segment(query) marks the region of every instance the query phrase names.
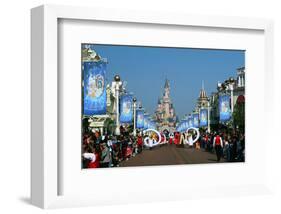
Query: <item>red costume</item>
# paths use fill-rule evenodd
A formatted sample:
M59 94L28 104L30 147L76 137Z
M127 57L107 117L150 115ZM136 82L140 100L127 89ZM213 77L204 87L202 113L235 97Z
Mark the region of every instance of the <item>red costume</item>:
M177 133L175 133L175 137L174 141L175 145L178 145L180 142L180 135L177 131Z
M169 139L169 144L172 144L173 142L173 138L171 136Z
M143 141L141 136L138 136L137 142L138 146L142 146L143 145Z
M126 158L129 158L132 154L132 149L128 146L126 150Z
M161 134L161 142L162 144L165 140L164 136L165 135Z
M88 165L88 168L99 168L100 164L100 159L98 153L95 153L95 155L96 157L94 162L91 161Z

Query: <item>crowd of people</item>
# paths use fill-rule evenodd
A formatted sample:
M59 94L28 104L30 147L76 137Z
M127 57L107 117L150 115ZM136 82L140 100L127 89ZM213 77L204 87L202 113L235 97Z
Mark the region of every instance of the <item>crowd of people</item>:
M93 130L83 133L82 154L82 168L97 168L118 167L121 161L127 160L132 157L142 152L143 148L143 139L142 135L138 134L136 138L130 133L126 132L122 132L119 136L103 134L102 136L101 132L97 129L93 129Z
M196 141L190 144L190 141L196 137L194 133L181 133L177 132L168 134L160 133L161 140L157 139L157 135L153 134L150 137L149 134L144 134L140 132L135 136L131 133L123 129L120 135L117 136L113 135L103 134L97 128L83 133L82 154L82 168L99 168L118 167L121 162L129 159L141 153L144 148L152 149L154 145L153 144L158 141L160 146L164 144L176 145L178 147L187 147L205 151L216 154L218 163L222 158L229 162L245 162L245 138L244 134L240 133L213 132L209 133L202 131ZM149 138L151 142L145 142L149 141Z
M190 147L193 147L197 149L202 149L209 152L214 153L216 153L217 158L217 162L218 162L223 158L228 162L244 162L245 160L245 135L242 133L237 132L233 133L219 132L210 132L212 133L201 132L199 139ZM187 139L184 135L183 139ZM181 134L186 135L186 133ZM178 144L181 145L181 143Z

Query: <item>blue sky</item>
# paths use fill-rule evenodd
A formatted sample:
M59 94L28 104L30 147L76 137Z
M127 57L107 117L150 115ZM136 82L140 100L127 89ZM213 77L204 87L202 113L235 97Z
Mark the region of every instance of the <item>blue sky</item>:
M212 92L216 91L216 86L218 81L223 81L231 76L236 78L236 69L245 65L245 51L239 50L223 50L201 49L177 48L148 47L136 46L97 45L93 45L95 51L102 57L108 59L107 74L107 80L111 82L116 74L120 75L122 80L127 81L127 90L133 93L136 98L141 101L143 106L149 114L153 114L156 108L158 99L163 93L164 84L166 78L170 81L171 91L171 98L175 108L176 112L180 119L186 114L191 112L194 108L202 85L202 81L204 81L204 86L208 95Z

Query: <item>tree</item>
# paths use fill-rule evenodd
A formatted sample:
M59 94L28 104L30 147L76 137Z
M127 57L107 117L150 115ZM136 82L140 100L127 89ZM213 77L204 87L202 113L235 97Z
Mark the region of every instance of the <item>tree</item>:
M234 107L233 116L233 122L235 127L237 127L238 126L240 131L244 131L245 125L245 102L239 102L239 103L237 102Z

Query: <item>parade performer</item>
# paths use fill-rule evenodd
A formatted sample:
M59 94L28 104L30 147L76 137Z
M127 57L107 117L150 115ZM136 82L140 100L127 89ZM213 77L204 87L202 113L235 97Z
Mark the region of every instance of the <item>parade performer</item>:
M148 146L150 150L152 149L153 145L153 140L150 136L147 140L148 142Z
M188 145L191 147L193 147L193 139L192 134L188 133L187 137Z
M186 138L185 142L190 146L188 147L193 147L193 144L197 142L200 136L200 133L198 129L193 127L191 127L187 129L186 132ZM196 136L194 140L193 138L193 134L188 131L193 130L194 133L194 131L196 132Z
M180 133L178 132L176 132L174 138L174 143L175 145L179 145L180 141Z
M164 133L159 134L161 135L161 137L160 146L164 144L166 144L166 137Z
M184 144L190 145L189 144L189 142L188 137L189 137L187 132L184 136Z
M144 133L148 133L148 136L144 138L144 143L146 147L149 147L149 149L153 149L151 148L159 144L160 144L161 139L161 135L160 134L157 130L153 129L148 129L144 131Z
M213 146L215 149L217 158L217 162L219 162L221 158L222 154L223 143L222 139L218 133L214 138L213 141Z
M173 143L173 139L174 137L173 133L170 133L169 136L169 144L171 145Z
M137 149L138 153L141 153L143 148L143 140L141 134L140 132L137 138L137 145L138 151Z
M181 133L180 136L180 140L179 145L182 147L184 147L185 141L185 137L186 139L185 134L186 133Z

